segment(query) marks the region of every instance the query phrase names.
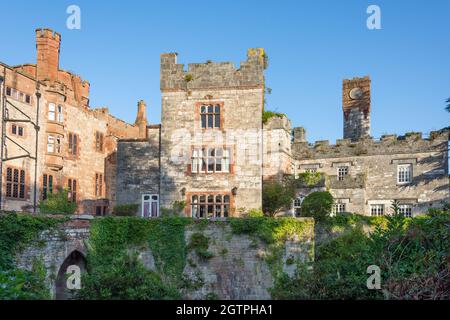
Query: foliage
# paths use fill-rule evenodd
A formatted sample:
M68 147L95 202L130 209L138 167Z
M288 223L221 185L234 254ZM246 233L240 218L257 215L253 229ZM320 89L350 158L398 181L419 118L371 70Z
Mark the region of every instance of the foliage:
M139 206L139 204L125 204L121 205L118 205L114 206L113 211L113 215L120 216L135 216L138 210Z
M52 218L39 216L21 215L14 213L0 213L0 269L7 269L12 267L14 254L24 248L28 244L37 238L41 232L51 229L55 227L66 219L61 218Z
M252 209L247 212L247 217L263 217L264 215L265 214L261 211L263 210Z
M0 300L36 300L51 299L50 292L45 282L45 270L42 265L34 265L32 271L14 268L8 270L0 271Z
M319 184L322 180L324 176L323 173L318 172L312 173L314 172L306 172L298 174L297 183L308 186L315 186Z
M321 221L326 219L329 217L333 203L333 196L327 191L322 192L314 192L308 195L302 202L301 215L307 217L313 217L317 221Z
M295 189L293 185L288 181L279 182L275 181L265 182L263 185L262 192L263 212L269 216L273 217L282 210L290 206L295 196Z
M188 82L189 82L193 80L193 75L191 74L186 74L184 78L185 81Z
M198 232L191 234L190 240L188 246L188 250L194 250L199 257L205 259L210 259L213 255L212 253L208 251L209 245L209 239L202 233Z
M174 201L172 205L172 208L175 214L179 214L184 211L184 210L186 206L186 201L182 200L184 201Z
M267 124L268 120L274 117L278 117L281 118L285 116L285 114L284 113L280 113L268 110L264 110L262 116L262 120L263 124Z
M449 113L450 111L450 99L449 97L446 101L447 104L446 109Z
M275 218L263 217L248 217L244 218L230 218L230 224L233 234L244 234L256 236L267 244L283 243L287 240L293 239L296 235L299 236L303 235L306 230L308 230L308 226L314 222L312 221L306 221L300 220L290 217Z
M57 214L74 214L77 208L76 202L69 201L68 194L68 189L61 189L54 193L47 193L47 199L39 201L39 205L38 203L40 213Z
M88 245L89 249L87 257L88 263L88 273L82 276L84 285L80 293L80 299L129 299L132 295L132 299L175 299L180 298L178 289L182 282L182 274L186 259L184 236L184 229L189 219L178 217L172 217L153 219L144 219L137 217L108 217L101 219L95 219L91 225L91 234ZM155 263L159 276L153 272L146 269L135 255L133 250L146 247L150 248L155 259ZM121 281L115 281L116 277Z
M299 268L294 278L283 275L277 278L272 293L273 298L280 299L450 299L450 274L448 268L448 262L450 249L449 238L450 212L441 211L435 212L431 215L414 218L405 218L400 215L386 216L384 225L379 223L373 232L368 234L362 231L361 225L357 225L352 229L341 236L316 247L316 259L313 270L308 270L306 266ZM366 286L368 276L366 272L369 265L378 265L381 270L381 290L368 290Z
M0 300L7 299L49 299L49 291L45 284L45 270L39 261L35 262L31 271L17 269L14 265L13 261L15 254L21 250L27 245L38 238L39 234L44 231L53 229L66 219L60 218L53 218L37 216L21 215L14 213L0 213Z

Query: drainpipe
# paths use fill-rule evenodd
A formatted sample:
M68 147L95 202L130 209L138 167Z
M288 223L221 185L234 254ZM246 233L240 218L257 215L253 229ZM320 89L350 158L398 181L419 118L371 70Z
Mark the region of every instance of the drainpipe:
M39 83L37 83L37 90L36 94L37 102L37 111L36 115L35 132L36 136L35 143L35 155L34 186L34 194L33 207L33 211L34 215L36 213L37 205L37 179L38 157L38 136L40 128L39 127L39 122L40 102L41 94L39 91Z
M1 120L2 124L1 133L1 135L0 168L0 210L4 209L3 208L3 161L4 149L5 127L5 108L6 86L6 69L7 68L3 67L3 77L0 78L0 85L2 85L2 96L1 103L2 107L1 114L2 119Z

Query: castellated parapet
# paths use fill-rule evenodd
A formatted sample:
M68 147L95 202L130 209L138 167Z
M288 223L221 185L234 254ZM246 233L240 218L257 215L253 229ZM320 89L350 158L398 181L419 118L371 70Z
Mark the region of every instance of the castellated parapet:
M161 62L160 85L162 91L173 91L184 90L207 89L234 88L251 88L264 86L264 76L263 72L266 67L267 59L263 49L261 48L248 49L246 61L241 62L240 68L236 68L232 62L223 62L217 63L213 62L199 63L192 63L188 65L188 70L185 72L183 64L177 64L177 53L169 53L161 54Z
M391 135L383 135L379 141L369 137L354 141L350 139L340 139L336 140L336 144L330 144L328 140L316 141L313 145L306 142L294 139L292 146L292 150L294 158L299 160L308 159L318 159L376 155L388 155L397 154L430 152L434 151L445 152L449 136L449 132L432 131L428 139L422 138L422 133L418 132L407 133L403 136Z

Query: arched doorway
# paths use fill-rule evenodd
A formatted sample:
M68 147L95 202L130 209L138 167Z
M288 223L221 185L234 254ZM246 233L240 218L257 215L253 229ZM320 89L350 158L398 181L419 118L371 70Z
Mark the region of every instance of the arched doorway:
M69 289L67 284L68 278L67 270L71 266L78 266L82 274L86 269L86 260L83 254L76 250L71 252L67 258L64 261L59 270L56 281L56 300L68 300L72 299L77 290L73 289Z

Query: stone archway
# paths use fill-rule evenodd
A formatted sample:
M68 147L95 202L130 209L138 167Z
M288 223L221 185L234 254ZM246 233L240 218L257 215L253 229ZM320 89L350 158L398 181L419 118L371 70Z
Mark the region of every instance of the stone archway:
M67 256L60 268L56 279L55 288L55 296L56 300L70 300L73 296L76 290L71 290L67 288L67 277L66 273L69 266L75 265L79 267L81 272L82 273L86 271L86 260L83 254L79 250L74 250Z

